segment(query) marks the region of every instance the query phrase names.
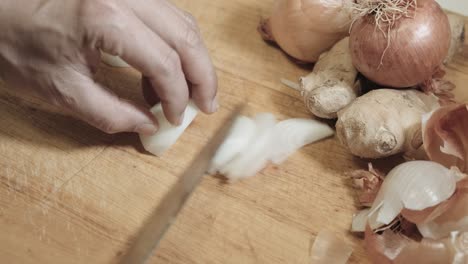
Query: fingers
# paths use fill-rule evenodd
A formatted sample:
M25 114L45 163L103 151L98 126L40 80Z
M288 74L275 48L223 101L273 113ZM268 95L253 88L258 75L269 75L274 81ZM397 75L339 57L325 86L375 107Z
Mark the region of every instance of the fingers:
M166 118L173 124L180 124L182 116L188 103L189 94L188 87L182 67L180 58L177 52L146 26L135 16L131 13L119 13L107 16L108 23L113 23L115 27L101 27L96 34L101 39L100 48L104 51L114 55L119 55L128 63L134 67L147 77L153 87L160 98ZM118 21L126 21L123 23Z
M58 105L65 108L76 115L81 119L103 131L110 134L121 132L134 132L151 135L157 132L157 122L154 117L149 111L134 105L128 101L122 100L88 77L73 70L69 70L63 73L63 78L64 82L61 89L63 90L59 97L54 99Z
M217 79L215 71L206 48L200 35L197 24L191 15L180 10L165 0L153 0L149 1L143 0L131 1L131 6L136 14L152 31L156 33L170 45L179 54L185 77L190 83L193 100L200 109L206 113L212 113L217 111L218 103L216 99L217 83Z
M147 77L142 76L141 85L144 98L148 104L152 106L160 102L160 98L159 97L156 93Z

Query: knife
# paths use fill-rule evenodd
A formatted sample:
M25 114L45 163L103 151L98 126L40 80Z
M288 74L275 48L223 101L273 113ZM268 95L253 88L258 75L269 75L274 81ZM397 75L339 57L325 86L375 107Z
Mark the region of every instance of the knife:
M152 253L157 247L162 238L173 222L187 200L201 181L203 176L205 175L211 164L211 160L229 132L235 119L241 112L246 104L236 107L224 125L216 132L214 136L200 152L180 177L172 188L162 200L160 204L148 219L140 230L135 241L121 260L120 264L141 264L146 263L152 255Z

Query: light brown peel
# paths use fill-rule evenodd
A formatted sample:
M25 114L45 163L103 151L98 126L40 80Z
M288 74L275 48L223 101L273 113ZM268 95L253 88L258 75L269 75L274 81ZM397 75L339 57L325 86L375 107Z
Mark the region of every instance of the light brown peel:
M372 163L368 163L368 170L358 170L354 171L349 174L353 184L353 187L357 190L357 194L358 200L361 206L368 207L372 206L372 205L384 179L384 175L377 170L373 168Z
M430 115L423 129L423 137L424 147L430 159L440 163L447 167L456 166L463 172L468 171L468 105L462 104L453 104L440 108Z

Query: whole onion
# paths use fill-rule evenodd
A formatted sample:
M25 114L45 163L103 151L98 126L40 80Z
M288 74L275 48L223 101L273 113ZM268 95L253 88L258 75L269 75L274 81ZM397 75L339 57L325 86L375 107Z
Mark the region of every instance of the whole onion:
M446 57L449 49L451 36L448 18L439 5L433 0L419 0L415 9L407 11L413 15L400 17L390 29L385 24L379 28L376 23L377 19L374 13L368 14L356 20L352 27L350 34L350 47L354 66L365 76L378 84L397 88L414 86L431 78Z
M351 7L353 0L277 0L274 5L272 15L268 20L261 22L260 26L260 30L264 38L275 42L289 55L301 61L308 62L315 62L322 53L330 48L338 41L348 34L351 21Z

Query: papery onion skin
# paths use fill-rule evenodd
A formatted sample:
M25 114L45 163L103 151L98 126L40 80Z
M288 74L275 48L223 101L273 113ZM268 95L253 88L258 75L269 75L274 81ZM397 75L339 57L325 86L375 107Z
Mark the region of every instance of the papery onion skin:
M314 62L318 60L320 54L332 47L338 41L347 35L351 21L351 11L349 8L353 0L277 0L274 5L272 15L263 26L267 29L260 30L271 33L270 40L274 40L287 54L299 60L306 62Z
M440 108L431 114L424 126L423 131L423 137L424 147L430 159L440 163L447 167L456 166L463 172L468 172L468 105L462 104L452 104L454 105L445 106Z
M451 233L450 237L438 240L427 239L423 239L419 242L413 240L402 234L399 234L389 230L384 231L381 235L374 233L368 226L365 233L365 243L368 254L373 263L386 264L430 263L439 264L451 263L456 264L463 264L468 262L468 232L455 232Z
M452 231L459 231L468 232L468 180L467 178L457 183L457 189L455 194L445 203L437 207L437 209L439 216L434 215L432 219L428 219L419 224L418 223L418 228L423 236L428 238L439 239L449 236Z
M379 84L396 88L415 86L424 81L430 79L432 75L443 62L447 55L449 50L451 35L449 22L447 16L436 1L431 0L417 1L418 5L413 18L400 18L395 24L390 33L390 42L377 27L375 21L375 16L368 15L359 19L353 24L350 35L350 47L355 67L366 77Z

